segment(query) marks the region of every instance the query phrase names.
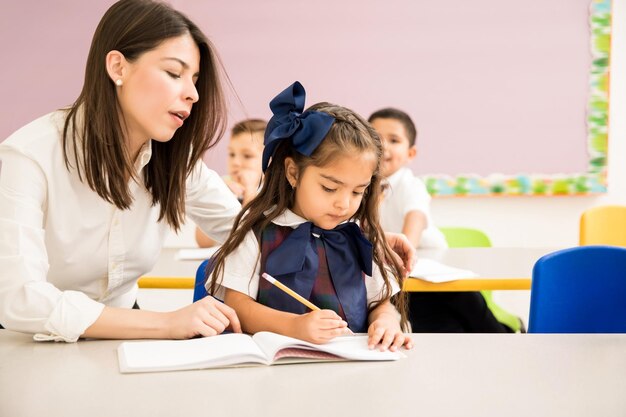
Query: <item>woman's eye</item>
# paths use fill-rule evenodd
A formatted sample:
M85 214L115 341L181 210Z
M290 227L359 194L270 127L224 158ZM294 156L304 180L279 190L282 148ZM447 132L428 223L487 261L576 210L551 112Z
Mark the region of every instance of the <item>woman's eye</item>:
M168 71L166 71L169 76L174 79L180 79L181 77L181 76L175 73Z

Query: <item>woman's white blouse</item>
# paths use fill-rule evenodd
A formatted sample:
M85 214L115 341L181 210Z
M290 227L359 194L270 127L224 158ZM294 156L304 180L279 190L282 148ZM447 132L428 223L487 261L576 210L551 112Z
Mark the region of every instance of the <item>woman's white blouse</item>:
M169 228L167 223L158 220L160 205L153 206L151 194L145 189L141 175L138 183L131 181L130 188L134 202L129 210L120 210L100 197L85 183L81 182L76 171L65 167L61 138L64 113L56 112L37 119L16 132L0 144L0 324L9 329L37 334L36 340L75 341L100 315L105 305L130 308L136 300L138 278L154 267ZM240 205L221 179L200 161L186 182L186 214L216 241L223 241L230 231L234 217L240 209ZM139 174L151 158L151 143L147 142L141 150L134 164Z

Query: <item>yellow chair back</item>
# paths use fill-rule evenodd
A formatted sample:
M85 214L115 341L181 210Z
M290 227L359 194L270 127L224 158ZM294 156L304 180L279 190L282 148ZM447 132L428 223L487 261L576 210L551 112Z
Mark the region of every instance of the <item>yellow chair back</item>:
M580 245L609 245L626 247L626 206L608 205L591 208L582 213L580 221L580 228L579 241Z

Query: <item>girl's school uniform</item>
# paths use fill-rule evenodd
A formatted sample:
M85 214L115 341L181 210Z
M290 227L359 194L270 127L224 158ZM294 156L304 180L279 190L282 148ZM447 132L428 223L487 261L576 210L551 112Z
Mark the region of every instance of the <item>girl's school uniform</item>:
M224 273L220 286L244 293L260 303L278 310L300 314L307 313L307 308L259 277L262 272L267 272L299 294L321 308L331 309L348 322L349 327L356 332L367 332L368 305L383 298L384 281L378 266L371 261L371 246L360 233L354 233L358 226L354 223L347 222L330 231L319 228L287 209L262 231L249 231L239 247L225 260ZM392 295L399 291L398 282L391 279ZM366 255L368 244L370 249L369 257ZM262 240L260 247L257 236Z

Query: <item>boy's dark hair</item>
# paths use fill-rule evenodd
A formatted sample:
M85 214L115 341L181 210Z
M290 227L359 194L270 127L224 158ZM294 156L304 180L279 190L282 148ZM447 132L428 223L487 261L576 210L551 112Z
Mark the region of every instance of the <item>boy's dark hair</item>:
M408 138L410 147L415 145L417 136L417 131L414 123L408 114L398 109L389 107L390 108L384 108L372 113L368 119L368 122L372 123L371 122L376 119L393 119L399 121L403 125Z

